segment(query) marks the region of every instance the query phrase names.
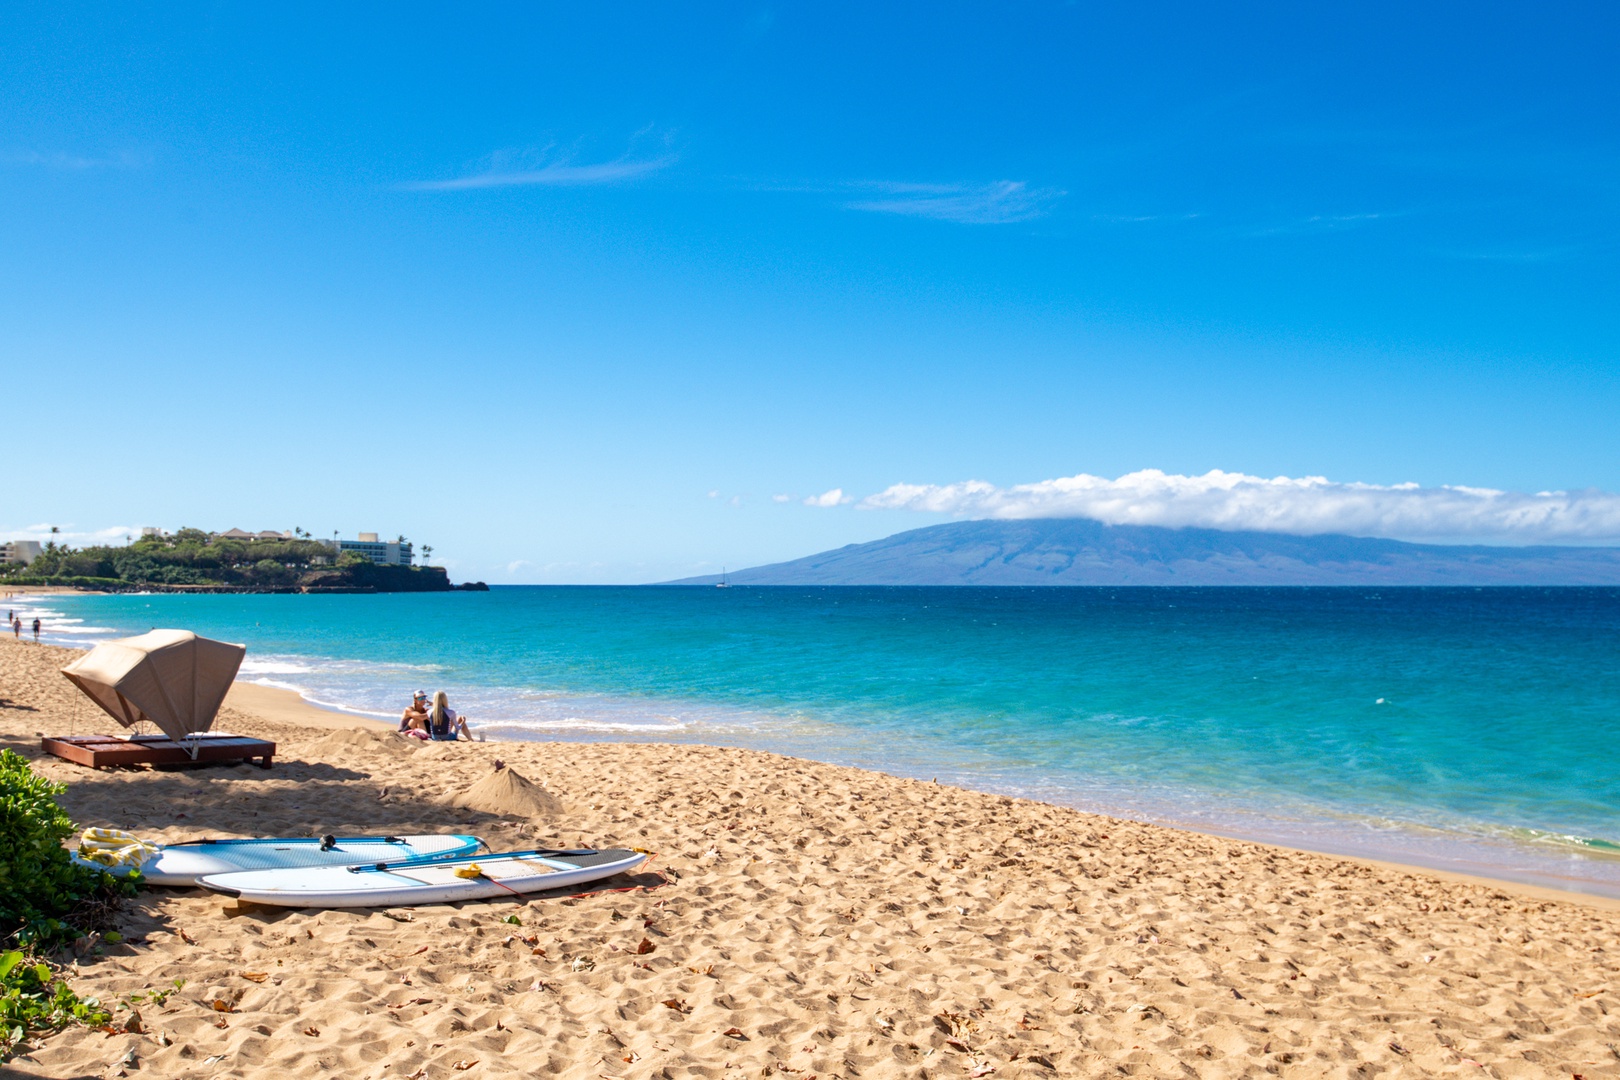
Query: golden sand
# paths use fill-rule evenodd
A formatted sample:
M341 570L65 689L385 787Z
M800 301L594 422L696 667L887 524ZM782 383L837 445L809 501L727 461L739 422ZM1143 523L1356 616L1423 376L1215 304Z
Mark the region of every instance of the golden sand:
M72 981L105 1001L186 982L161 1005L140 1005L142 1033L63 1032L7 1066L18 1077L343 1077L347 1079L497 1077L810 1077L1369 1076L1612 1077L1620 1075L1620 914L1613 905L1228 840L754 751L671 745L526 743L417 745L260 688L239 687L217 727L279 741L276 766L94 772L47 758L37 768L71 787L63 802L81 824L115 826L167 841L204 836L469 830L498 847L589 844L652 847L669 885L567 900L503 901L391 911L228 911L222 899L197 890L148 890L129 910L124 942L83 960ZM76 691L55 671L73 652L0 641L0 742L37 759L38 733L69 730ZM453 805L495 772L497 758L561 802L560 810L516 817ZM106 728L79 709L80 732Z

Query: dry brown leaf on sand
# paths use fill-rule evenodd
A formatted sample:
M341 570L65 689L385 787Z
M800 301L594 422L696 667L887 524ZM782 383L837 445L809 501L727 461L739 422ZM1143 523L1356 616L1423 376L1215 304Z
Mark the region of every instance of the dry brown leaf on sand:
M643 955L651 953L656 950L656 946L649 938L644 937L638 945L635 952L639 955Z
M257 983L263 983L268 977L268 972L262 972L244 971L239 973L241 978Z
M740 1028L732 1027L722 1033L724 1037L731 1038L740 1041L747 1041L748 1037Z
M302 1029L302 1034L312 1037L316 1037L320 1035L320 1029L314 1026L309 1026Z
M691 1007L686 1003L684 999L675 999L673 998L662 1001L662 1005L679 1013L685 1013L690 1011Z
M478 1059L464 1059L453 1063L452 1068L458 1071L468 1071L479 1063Z
M186 944L195 946L198 942L183 929L178 931L179 936Z
M235 1011L232 1005L222 999L215 999L212 1003L211 1007L216 1011L226 1013L230 1013Z

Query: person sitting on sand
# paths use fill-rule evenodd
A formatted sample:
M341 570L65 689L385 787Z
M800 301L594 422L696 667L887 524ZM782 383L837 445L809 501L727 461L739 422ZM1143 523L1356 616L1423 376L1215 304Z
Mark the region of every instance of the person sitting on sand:
M417 690L414 695L412 702L402 713L398 733L405 736L423 739L429 739L428 724L428 693L424 690Z
M446 693L442 690L435 693L432 706L428 714L428 734L434 741L456 741L458 736L464 736L469 742L473 738L466 720L449 707Z

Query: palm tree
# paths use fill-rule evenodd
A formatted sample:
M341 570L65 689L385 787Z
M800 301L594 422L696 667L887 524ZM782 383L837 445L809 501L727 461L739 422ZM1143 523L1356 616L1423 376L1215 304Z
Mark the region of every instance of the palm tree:
M431 557L432 549L431 545L424 544L422 548L424 565L428 563Z

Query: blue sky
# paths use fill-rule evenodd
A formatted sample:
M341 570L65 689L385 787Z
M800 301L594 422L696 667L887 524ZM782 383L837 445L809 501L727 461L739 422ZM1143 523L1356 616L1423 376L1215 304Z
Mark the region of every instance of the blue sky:
M0 14L0 376L9 456L0 478L0 531L56 524L75 536L142 525L398 532L433 545L457 576L499 581L644 581L777 560L984 510L981 502L893 498L897 483L943 490L975 480L1004 492L1076 475L1319 477L1343 485L1585 492L1580 529L1522 535L1454 513L1423 526L1377 513L1362 530L1429 538L1620 540L1620 310L1620 17L1612 5L1157 6L749 5L688 10L656 5L446 8L382 6L14 7Z

